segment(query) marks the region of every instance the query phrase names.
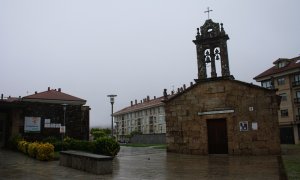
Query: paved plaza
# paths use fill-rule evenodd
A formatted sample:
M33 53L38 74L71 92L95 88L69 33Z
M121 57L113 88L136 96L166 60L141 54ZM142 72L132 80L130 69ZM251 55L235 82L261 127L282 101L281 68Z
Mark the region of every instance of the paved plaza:
M59 165L59 161L42 162L31 158L20 153L4 150L0 150L0 179L47 179L55 180L58 179L109 179L123 180L144 179L160 179L164 180L185 179L189 180L196 179L256 179L268 179L273 180L280 179L280 170L278 156L239 156L217 155L204 156L176 154L172 153L166 153L164 149L156 149L149 147L145 148L129 147L121 147L120 153L113 161L113 173L109 175L95 175Z

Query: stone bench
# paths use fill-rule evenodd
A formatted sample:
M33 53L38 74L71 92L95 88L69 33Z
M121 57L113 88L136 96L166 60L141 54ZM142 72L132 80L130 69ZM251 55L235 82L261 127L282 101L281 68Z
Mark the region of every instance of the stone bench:
M96 174L108 174L112 173L112 162L113 158L114 157L95 154L85 152L69 150L67 151L61 151L60 154L60 165L70 167L81 170Z

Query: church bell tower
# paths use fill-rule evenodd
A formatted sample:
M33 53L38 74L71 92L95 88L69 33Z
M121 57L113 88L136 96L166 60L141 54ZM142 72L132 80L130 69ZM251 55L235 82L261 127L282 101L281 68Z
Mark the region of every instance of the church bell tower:
M211 69L211 78L215 78L218 77L216 70L216 64L217 62L221 63L221 77L231 77L229 67L228 55L227 46L227 41L229 38L224 29L222 22L221 24L213 22L209 17L205 22L203 26L200 27L200 32L198 27L197 30L196 40L193 40L196 46L197 54L198 76L198 80L202 80L207 78L207 65L210 65Z

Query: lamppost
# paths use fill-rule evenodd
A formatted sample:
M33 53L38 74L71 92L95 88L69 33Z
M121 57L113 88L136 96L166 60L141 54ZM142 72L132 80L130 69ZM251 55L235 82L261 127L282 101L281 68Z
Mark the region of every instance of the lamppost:
M65 136L66 130L66 122L65 121L66 117L65 119L66 113L66 108L67 104L62 104L64 113L63 126L61 126L62 140L62 145L61 143L62 149L63 151L63 141Z
M111 137L113 137L113 111L114 97L118 96L116 95L110 94L112 95L108 95L106 96L110 98L111 108Z

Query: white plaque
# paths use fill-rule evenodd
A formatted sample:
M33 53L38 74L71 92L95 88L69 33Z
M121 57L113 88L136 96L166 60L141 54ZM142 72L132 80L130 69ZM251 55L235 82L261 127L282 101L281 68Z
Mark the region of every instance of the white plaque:
M66 126L60 126L60 133L65 133L66 128L64 127Z
M257 130L258 129L258 125L257 122L252 122L252 130Z
M45 119L44 122L46 124L50 124L51 122L51 120L49 119Z

